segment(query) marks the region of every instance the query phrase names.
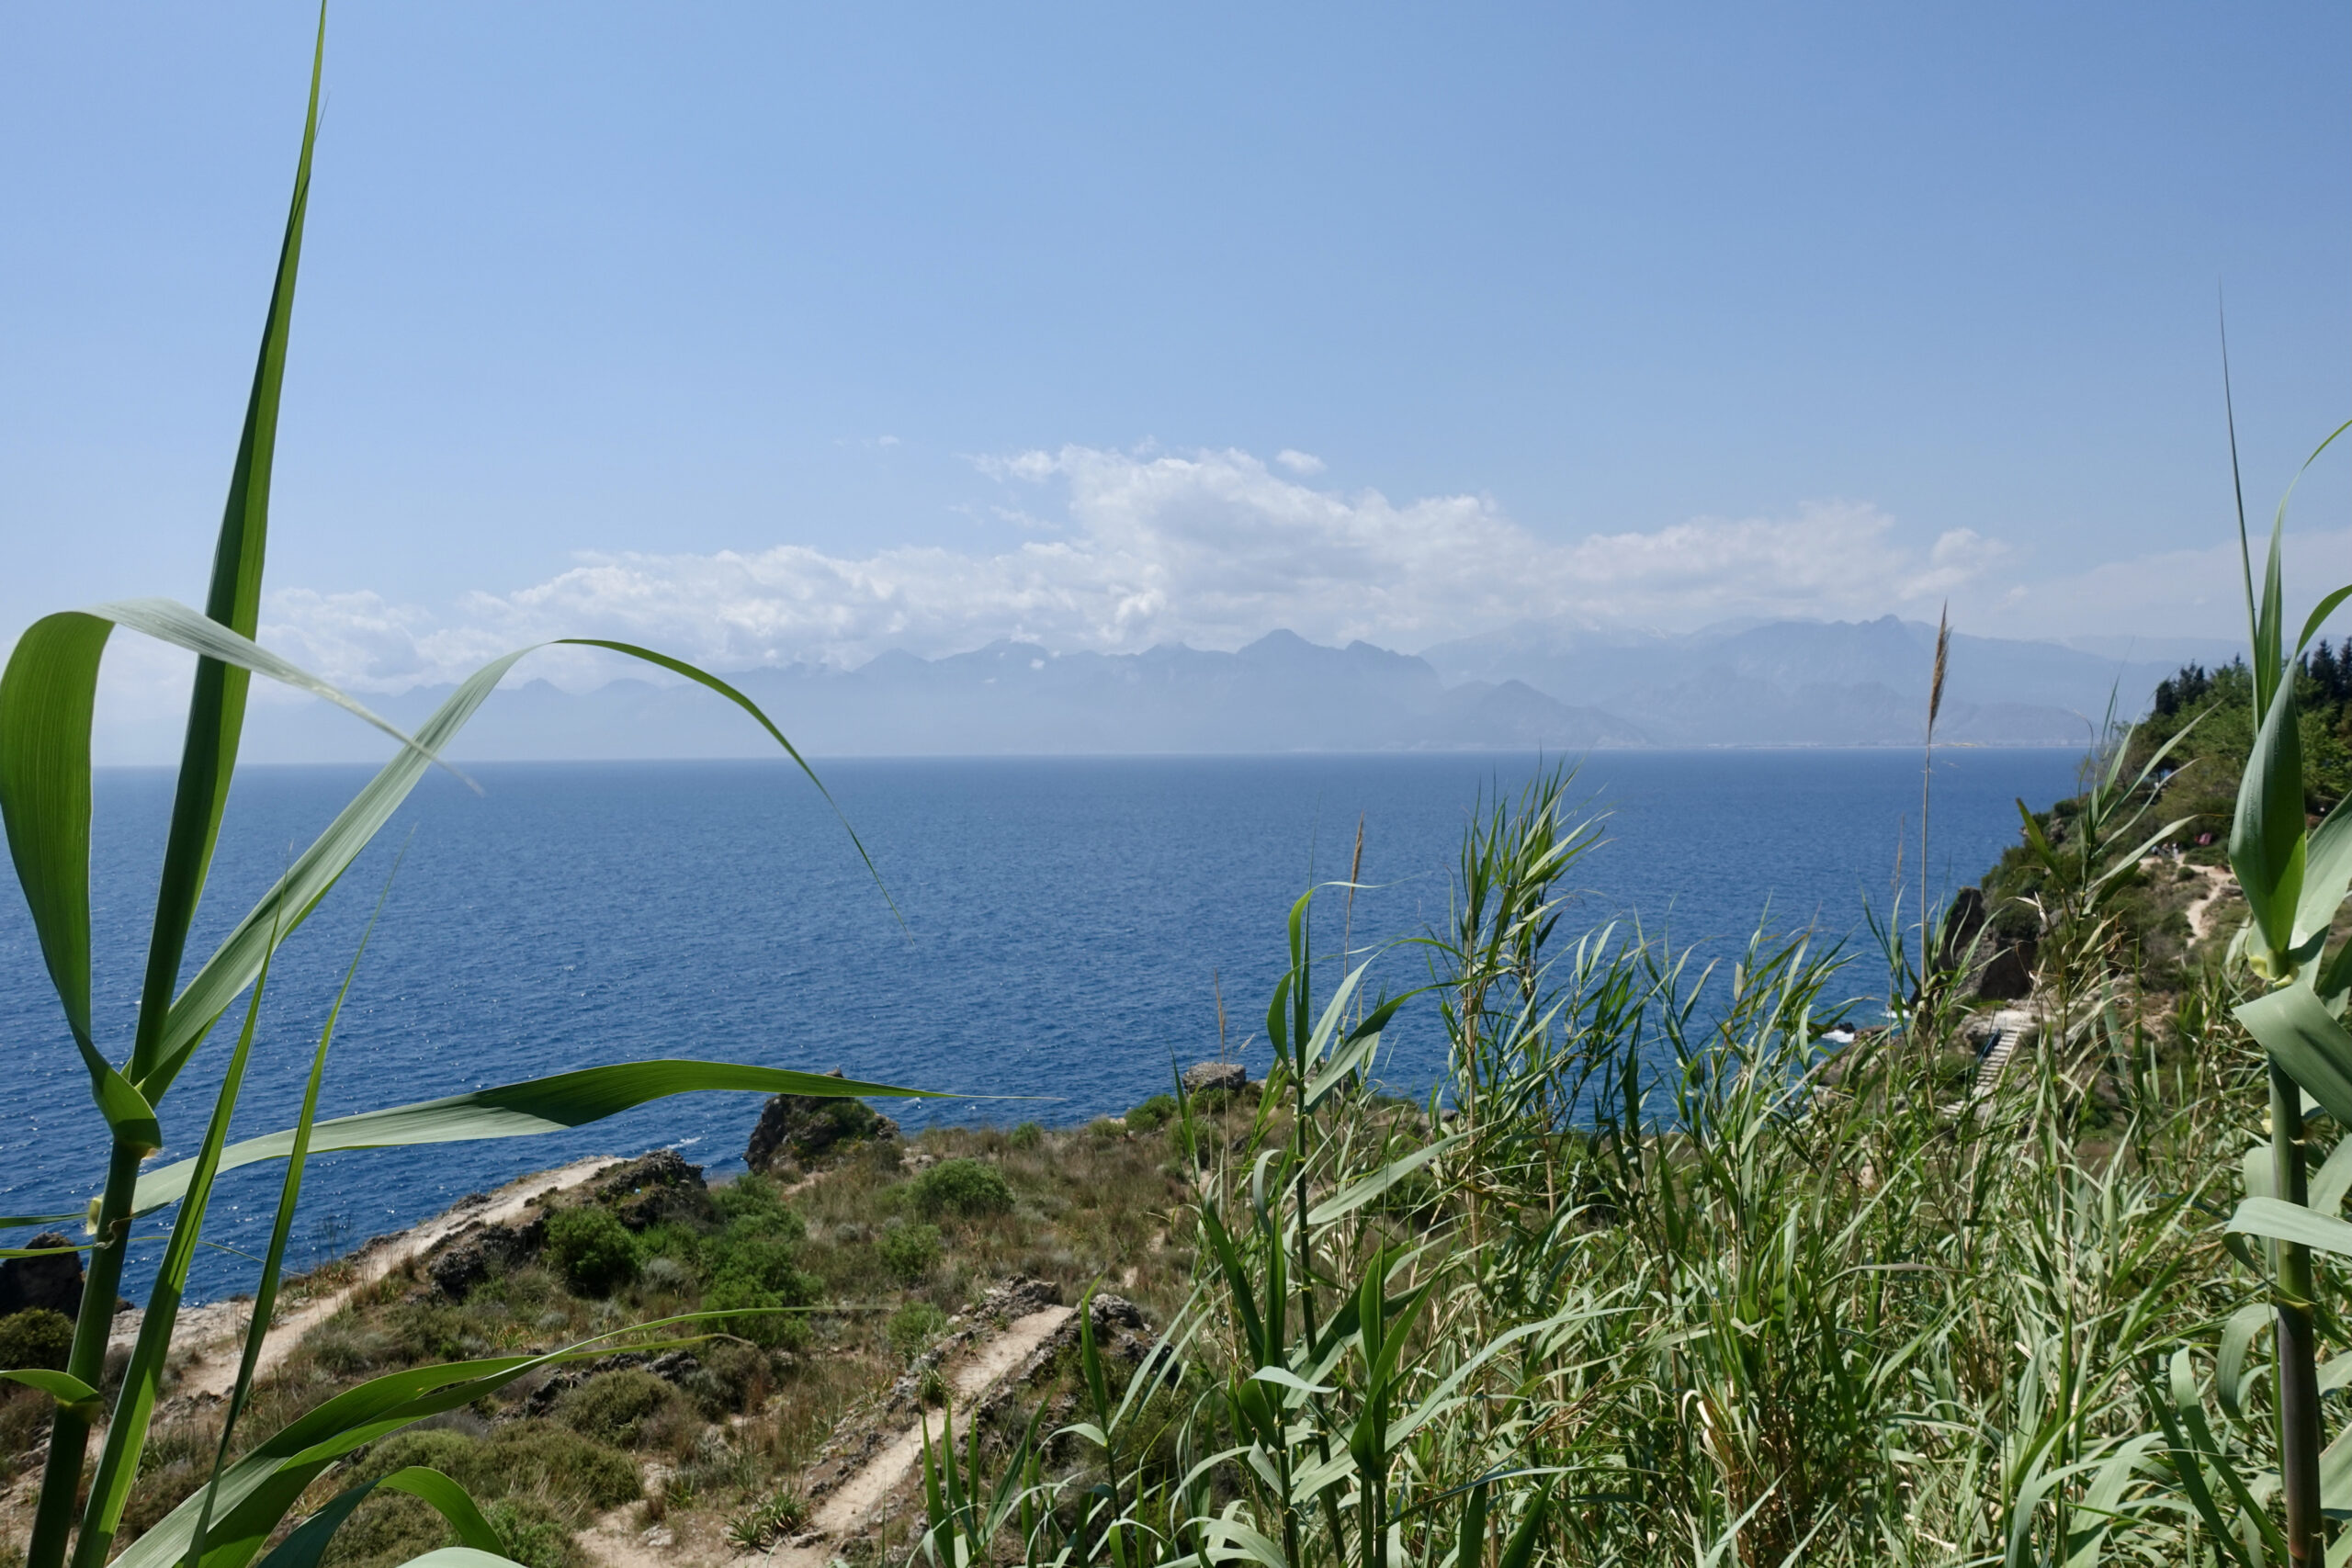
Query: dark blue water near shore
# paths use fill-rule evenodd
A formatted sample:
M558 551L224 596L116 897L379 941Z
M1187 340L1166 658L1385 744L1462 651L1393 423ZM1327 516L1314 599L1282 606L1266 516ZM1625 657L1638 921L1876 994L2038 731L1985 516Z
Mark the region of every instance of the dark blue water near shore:
M1250 1036L1283 964L1284 912L1311 879L1342 875L1360 813L1365 818L1364 881L1353 919L1357 942L1412 935L1443 917L1461 830L1482 789L1516 791L1539 766L1533 758L1419 756L831 761L822 770L905 914L903 931L814 791L786 766L753 763L481 765L481 795L433 776L277 960L238 1135L289 1122L319 1025L398 848L407 852L344 1017L324 1096L331 1115L600 1062L674 1055L731 1059L1032 1100L894 1109L901 1120L1080 1122L1166 1088L1170 1065L1216 1054L1212 973L1221 977L1232 1044ZM1576 926L1636 914L1650 933L1725 954L1761 916L1855 940L1854 993L1879 979L1861 911L1886 907L1900 835L1916 889L1918 758L1891 751L1606 753L1586 762L1576 787L1610 816L1607 844L1579 866ZM572 1156L672 1145L715 1167L739 1158L757 1101L707 1094L668 1101L562 1137L337 1155L314 1163L297 1229L298 1253L328 1251L412 1223L466 1193ZM78 1209L99 1177L98 1123L10 872L0 871L0 1025L17 1091L0 1111L0 1212ZM160 770L100 774L93 866L99 1036L119 1057L129 1036L171 780ZM240 774L192 953L203 953L368 776L358 768L262 768ZM1931 864L1939 888L1973 878L2015 835L2014 796L2041 807L2073 790L2077 757L2069 751L1951 751L1938 758ZM209 1236L229 1247L259 1248L278 1175L264 1167L226 1178ZM172 1156L197 1142L229 1040L224 1026L164 1107ZM1429 1010L1415 1007L1393 1032L1392 1080L1425 1085L1440 1048ZM237 1289L251 1265L216 1251L197 1266L197 1296ZM1384 963L1396 988L1421 977L1421 959L1404 948ZM132 1268L141 1295L156 1244Z

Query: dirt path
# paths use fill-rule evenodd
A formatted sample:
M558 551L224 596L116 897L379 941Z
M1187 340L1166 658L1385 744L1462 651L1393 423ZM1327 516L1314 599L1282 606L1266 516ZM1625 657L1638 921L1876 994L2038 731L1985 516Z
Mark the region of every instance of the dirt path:
M2228 872L2221 867L2198 867L2198 871L2206 882L2205 890L2185 908L2185 913L2194 942L2202 943L2211 935L2214 923L2214 907L2233 886Z
M926 1411L918 1425L909 1427L823 1502L815 1514L811 1528L830 1539L853 1534L868 1524L899 1484L917 1472L924 1442L941 1442L943 1415ZM954 1371L950 1379L957 1404L969 1408L1046 1340L1072 1314L1073 1308L1054 1305L1017 1319ZM821 1565L826 1556L810 1546L807 1562ZM771 1561L790 1562L779 1554Z
M377 1240L353 1256L354 1270L347 1283L277 1313L263 1346L256 1370L257 1378L277 1365L311 1329L334 1317L354 1292L419 1257L458 1231L476 1223L504 1224L515 1219L536 1198L552 1190L574 1187L617 1161L600 1156L526 1177L486 1195L464 1201L444 1213L411 1228ZM175 1346L191 1358L173 1395L176 1399L224 1398L235 1382L251 1303L224 1301L183 1312L175 1323ZM135 1340L141 1314L135 1309L117 1315L111 1342L127 1346Z
M944 1413L924 1411L918 1421L894 1436L820 1503L804 1534L763 1551L724 1556L725 1568L825 1568L837 1556L837 1546L871 1525L902 1485L918 1472L924 1443L943 1440ZM945 1371L957 1406L969 1411L1032 1357L1073 1316L1071 1307L1055 1304L1014 1319ZM575 1539L598 1568L674 1568L696 1553L678 1551L673 1534L664 1527L637 1529L634 1505L608 1512Z

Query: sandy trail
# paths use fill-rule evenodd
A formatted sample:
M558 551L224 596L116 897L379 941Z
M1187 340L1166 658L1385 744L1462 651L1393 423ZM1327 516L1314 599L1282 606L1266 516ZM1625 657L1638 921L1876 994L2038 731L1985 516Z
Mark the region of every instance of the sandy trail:
M886 1507L892 1495L918 1471L925 1439L936 1444L944 1438L944 1413L926 1411L820 1503L803 1536L756 1553L737 1553L727 1559L726 1568L826 1568L835 1556L834 1544L863 1530ZM947 1373L957 1406L969 1410L1017 1369L1070 1319L1074 1309L1057 1305L1019 1316ZM632 1529L633 1506L605 1514L575 1539L602 1568L672 1568L684 1557L671 1551L668 1531Z
M896 1488L917 1471L925 1440L937 1445L943 1438L944 1413L925 1412L917 1425L909 1427L822 1503L812 1518L812 1529L828 1538L852 1534L870 1522ZM969 1408L1046 1340L1072 1314L1073 1308L1054 1305L1021 1317L955 1371L950 1380L958 1404ZM822 1563L826 1555L809 1547L808 1562ZM770 1561L790 1562L779 1554Z
M2185 908L2185 914L2194 941L2202 943L2212 934L2215 904L2234 886L2228 872L2220 867L2198 867L2199 874L2206 881L2205 890Z
M465 1201L438 1216L379 1240L354 1255L354 1275L346 1284L276 1314L257 1361L256 1378L276 1367L309 1331L333 1317L354 1293L425 1253L470 1224L508 1224L549 1189L571 1189L618 1161L599 1156L521 1179L487 1195ZM191 1358L173 1395L178 1399L224 1398L235 1383L249 1317L250 1303L214 1303L181 1313L175 1325L175 1345ZM127 1346L136 1339L141 1313L133 1309L117 1315L111 1342Z

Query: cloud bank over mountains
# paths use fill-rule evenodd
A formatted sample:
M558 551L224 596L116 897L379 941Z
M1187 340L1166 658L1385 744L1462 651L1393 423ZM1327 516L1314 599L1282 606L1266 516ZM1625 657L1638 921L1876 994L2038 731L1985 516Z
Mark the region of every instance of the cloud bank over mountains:
M1010 638L1068 652L1126 653L1170 643L1230 651L1282 627L1317 643L1417 649L1531 620L1689 629L1726 619L1917 613L1978 580L2008 552L1965 528L1915 546L1885 513L1866 504L1824 502L1781 518L1695 519L1654 531L1595 535L1566 545L1543 540L1485 497L1455 494L1396 503L1374 491L1347 491L1311 483L1322 466L1312 455L1285 448L1272 464L1238 449L1174 455L1069 446L979 461L1018 503L1000 511L1036 536L994 554L902 546L853 558L791 545L749 553L593 555L548 581L508 592L471 592L444 615L361 592L277 591L267 601L263 638L330 679L377 693L442 682L516 643L570 633L651 643L722 669L807 663L849 670L893 649L933 658ZM591 682L586 659L548 671L568 686ZM1058 503L1066 524L1036 521Z
M1985 742L2047 740L2083 730L2119 675L2127 709L2172 663L2227 657L2240 615L2235 541L2033 579L2030 550L1963 527L1928 538L1869 503L1824 501L1782 516L1692 519L1656 529L1546 540L1484 495L1391 499L1329 485L1313 453L1116 451L1076 446L974 460L1002 490L996 514L1018 537L992 549L890 545L854 558L793 545L747 552L583 555L568 570L517 590L469 592L444 607L399 603L365 590L277 589L265 601L263 642L378 703L426 695L514 647L568 635L644 643L721 671L791 674L796 702L841 706L831 742L842 750L901 750L900 727L967 748L1131 749L1278 743L1284 716L1344 686L1351 717L1332 731L1374 745L1894 743L1911 735L1917 642L1945 601L2002 676L1967 693ZM664 676L590 711L545 705L646 671L604 653L551 649L517 672L542 684L543 754L609 755L628 728L697 755L710 737L651 716ZM183 657L125 636L108 656L100 728L112 761L162 760L175 743L187 683ZM2352 580L2352 532L2290 536L2293 581ZM1275 635L1301 647L1368 653L1345 665L1270 661ZM1104 716L1141 682L1169 694L1114 721ZM257 716L309 701L257 685ZM1733 641L1756 628L1802 624L1821 631ZM313 754L298 724L276 755ZM1175 649L1216 659L1152 660Z

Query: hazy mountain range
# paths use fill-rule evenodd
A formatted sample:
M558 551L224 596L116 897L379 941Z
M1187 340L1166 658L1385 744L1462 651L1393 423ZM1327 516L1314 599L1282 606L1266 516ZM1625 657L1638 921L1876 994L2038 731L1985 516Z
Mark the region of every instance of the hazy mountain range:
M848 672L799 664L729 674L804 749L820 754L1102 753L1437 749L1580 750L1621 747L1917 745L1924 722L1935 628L1889 616L1860 624L1788 621L1724 625L1685 635L1528 625L1406 655L1362 642L1329 649L1280 630L1232 653L1167 646L1131 655L1066 653L1011 641L931 660L895 651ZM2071 745L2087 741L2112 693L2119 714L2143 712L2154 684L2185 660L2226 660L2230 646L2178 639L2126 649L1954 636L1939 739L1978 745ZM771 747L741 714L701 689L623 679L582 694L530 681L496 694L451 753L479 759L714 757L767 755ZM255 707L244 755L254 761L355 761L381 753L373 733L322 705ZM418 722L448 690L423 688L370 704L397 723Z

